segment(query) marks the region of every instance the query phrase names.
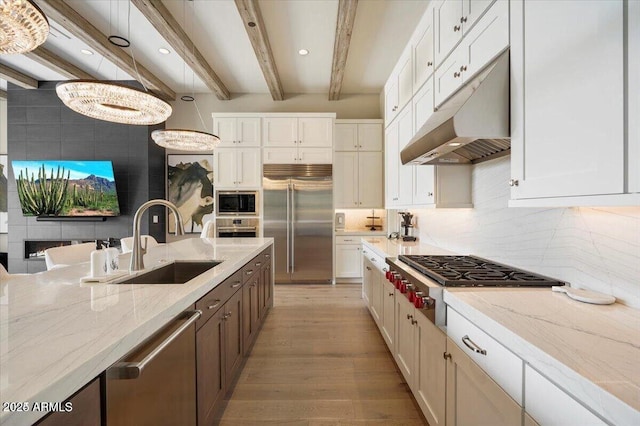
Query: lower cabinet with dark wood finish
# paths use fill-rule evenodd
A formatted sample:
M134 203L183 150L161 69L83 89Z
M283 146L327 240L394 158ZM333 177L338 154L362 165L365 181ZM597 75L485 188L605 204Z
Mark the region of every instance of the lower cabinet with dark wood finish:
M52 412L37 423L38 426L100 426L102 420L100 379L96 378L66 401L60 405L60 411Z
M225 391L224 338L224 310L221 306L196 332L196 373L197 395L197 413L198 425L209 425L214 423L215 408L223 399Z

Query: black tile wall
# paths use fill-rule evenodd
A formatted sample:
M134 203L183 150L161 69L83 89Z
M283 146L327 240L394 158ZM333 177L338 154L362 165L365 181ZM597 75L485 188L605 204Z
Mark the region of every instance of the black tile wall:
M9 162L22 159L109 160L113 162L121 216L108 219L104 222L38 222L35 218L22 216L13 171L9 166L9 244L9 268L11 272L38 272L46 269L44 262L39 260L24 260L24 239L92 239L121 238L131 235L135 210L148 199L165 197L165 151L151 140L150 133L157 128L164 128L164 124L152 127L124 125L95 120L76 113L64 106L55 93L56 82L41 82L38 90L27 90L9 83L7 91L7 130ZM151 208L142 222L142 232L152 235L160 242L164 242L166 225L165 208ZM159 216L159 223L151 223L154 215Z

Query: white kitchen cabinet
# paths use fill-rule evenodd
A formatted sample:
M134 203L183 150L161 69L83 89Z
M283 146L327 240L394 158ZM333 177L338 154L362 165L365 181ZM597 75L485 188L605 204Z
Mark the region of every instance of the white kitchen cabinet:
M442 62L438 61L439 66L435 74L435 106L437 107L459 88L463 85L494 58L509 46L509 0L497 0L491 7L464 37L460 43L446 60ZM445 5L451 0L446 0Z
M395 360L406 381L411 387L414 381L415 371L415 359L414 316L414 307L400 291L396 290L395 300L396 302L395 309L396 347Z
M414 96L412 100L413 110L413 116L414 134L417 133L420 129L433 114L434 112L434 91L433 78L430 78Z
M392 208L410 205L412 201L412 197L413 165L402 165L400 158L400 151L406 146L413 134L412 108L410 103L403 110L393 124L387 129L385 139L386 147L385 151L386 175L386 189L387 191L386 208Z
M361 245L359 241L359 237L336 237L335 254L335 278L362 278L362 260Z
M214 116L214 129L213 133L221 139L218 147L259 147L261 142L261 117L236 117Z
M359 120L355 121L347 120L336 120L335 129L335 152L346 151L383 151L382 130L382 120Z
M370 296L370 308L371 314L379 328L381 327L383 309L382 298L383 287L379 275L379 273L375 265L370 261L366 268L370 278L370 287L371 291Z
M270 164L331 164L333 160L332 150L329 148L311 148L293 147L291 148L263 148L263 164Z
M371 301L371 282L374 276L374 268L372 268L372 264L369 259L370 251L363 245L362 250L362 272L363 276L362 285L362 297L364 300L366 305L370 311Z
M637 101L639 94L628 89L638 81L637 74L629 74L629 85L625 87L625 62L637 61L638 54L625 48L625 3L621 0L607 0L582 3L546 1L525 2L513 1L511 7L512 67L511 100L512 139L511 172L511 206L622 205L638 205L640 198L631 188L638 166L637 154L632 158L634 135L625 136L625 90L629 98ZM629 122L637 122L629 114ZM630 8L639 7L633 1Z
M543 425L555 425L559 426L570 425L585 425L595 426L606 425L606 423L550 381L528 365L525 365L525 400L526 404L525 409L527 414L536 422Z
M260 148L219 148L214 151L214 185L216 189L231 188L255 188L261 186L262 173L260 159Z
M433 73L435 68L434 41L433 7L428 7L419 24L416 32L411 42L413 58L413 88L414 90L414 95Z
M446 334L417 310L414 315L416 321L414 334L415 346L415 374L413 386L413 393L430 426L445 425L445 410L446 366L446 362L443 355L446 351Z
M333 118L325 117L265 117L263 120L263 146L268 147L288 147L321 148L326 147L331 148L333 144Z
M380 330L381 334L391 353L395 353L395 346L396 342L395 335L395 286L387 280L385 276L381 274L380 279L382 286L382 318Z
M412 52L410 44L405 49L394 69L385 86L385 128L389 125L410 100L413 94Z
M380 208L384 206L382 193L383 183L383 152L336 152L334 168L334 208Z
M473 27L478 20L492 4L495 0L441 0L433 7L435 36L435 59L438 66ZM502 1L509 2L506 0L497 0Z
M449 338L447 338L447 351L445 355L447 359L446 373L447 377L446 388L446 424L459 426L474 425L510 426L522 424L522 407L515 401L463 351Z
M468 165L436 166L428 165L415 165L414 169L413 200L412 205L416 207L439 208L462 208L473 207L471 182L472 166Z

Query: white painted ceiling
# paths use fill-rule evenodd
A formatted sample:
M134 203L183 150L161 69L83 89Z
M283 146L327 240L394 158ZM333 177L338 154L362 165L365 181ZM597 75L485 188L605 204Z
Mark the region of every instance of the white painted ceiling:
M338 5L338 0L259 0L268 36L285 93L328 93L329 88ZM164 4L188 34L231 93L268 93L269 91L238 12L233 0L163 0ZM343 82L342 94L379 93L428 4L428 0L359 0ZM210 93L210 89L187 67L176 52L128 0L67 0L68 4L104 33L121 35L130 39L137 62L143 65L178 93ZM51 22L52 30L44 46L100 79L124 80L133 78L96 53L90 57L79 52L88 47L70 35L55 22ZM20 55L2 55L0 61L40 80L61 80L63 77ZM168 55L162 55L157 51L161 46L173 51ZM302 48L310 50L308 56L300 56L297 52Z

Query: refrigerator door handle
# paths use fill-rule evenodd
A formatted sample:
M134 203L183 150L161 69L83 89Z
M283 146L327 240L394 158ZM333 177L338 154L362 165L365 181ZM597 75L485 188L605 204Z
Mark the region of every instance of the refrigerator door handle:
M291 249L291 273L294 273L295 257L294 258L295 225L295 194L296 188L295 184L291 184L292 188L291 195L291 219L290 224L291 228L290 251Z
M291 212L290 199L291 185L289 182L287 185L286 201L287 207L286 213L287 217L286 224L286 242L287 246L286 255L287 256L286 263L286 272L290 274L290 249L291 237L290 232Z

